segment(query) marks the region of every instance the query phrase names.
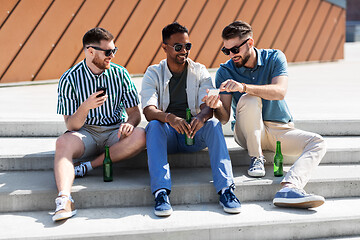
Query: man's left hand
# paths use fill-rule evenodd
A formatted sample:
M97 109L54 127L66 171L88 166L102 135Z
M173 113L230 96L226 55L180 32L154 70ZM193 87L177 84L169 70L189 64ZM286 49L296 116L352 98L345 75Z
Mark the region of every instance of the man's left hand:
M134 130L134 126L132 124L128 123L122 123L119 128L118 133L118 138L120 139L122 136L123 135L126 137L132 134L133 130Z
M204 121L201 120L196 117L194 117L191 122L190 124L192 133L190 137L193 138L198 130L202 128L204 124Z

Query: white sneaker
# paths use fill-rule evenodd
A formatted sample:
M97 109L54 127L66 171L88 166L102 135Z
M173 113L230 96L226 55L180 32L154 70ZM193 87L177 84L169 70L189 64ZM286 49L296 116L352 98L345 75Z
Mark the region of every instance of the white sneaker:
M60 196L55 199L56 207L55 213L54 214L52 218L53 221L58 221L66 219L71 217L75 215L77 211L76 210L75 208L73 199L66 196Z

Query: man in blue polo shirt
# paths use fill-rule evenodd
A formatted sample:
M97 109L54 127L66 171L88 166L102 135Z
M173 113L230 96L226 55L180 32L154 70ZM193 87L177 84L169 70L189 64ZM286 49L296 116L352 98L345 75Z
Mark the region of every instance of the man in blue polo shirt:
M312 208L322 205L325 199L321 196L306 193L303 189L310 178L311 171L319 164L326 151L326 145L322 137L316 133L307 132L294 128L293 119L284 98L287 90L288 80L288 74L286 57L280 50L268 49L258 49L254 47L253 31L250 25L242 21L235 21L224 28L222 35L224 46L221 51L232 59L221 65L216 74L216 87L221 89L220 95L207 97L203 99L214 111L214 115L224 124L229 121L231 108L232 108L235 120L232 124L235 140L239 145L248 150L251 160L248 175L255 177L263 177L265 174L263 150L275 151L277 140L281 141L283 155L300 155L281 182L282 188L275 196L273 202L276 206L285 207Z

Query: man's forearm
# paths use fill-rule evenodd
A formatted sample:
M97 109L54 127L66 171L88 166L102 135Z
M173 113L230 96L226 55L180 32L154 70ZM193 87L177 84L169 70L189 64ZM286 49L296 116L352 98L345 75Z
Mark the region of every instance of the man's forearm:
M65 122L67 129L71 131L78 130L83 126L86 120L89 110L86 109L81 106L80 106L74 114L69 116L65 117Z

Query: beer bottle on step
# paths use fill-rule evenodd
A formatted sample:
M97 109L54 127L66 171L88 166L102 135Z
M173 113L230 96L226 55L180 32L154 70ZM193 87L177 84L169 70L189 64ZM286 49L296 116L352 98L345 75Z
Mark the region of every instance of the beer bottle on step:
M281 152L281 142L279 141L277 141L276 146L276 151L274 157L274 176L278 177L283 176L283 156Z
M105 157L103 163L103 176L104 182L109 182L113 181L113 176L112 161L110 157L109 150L109 146L105 146Z
M194 138L192 138L188 137L186 133L185 134L185 144L189 146L194 144ZM188 107L186 110L186 119L187 123L189 123L190 125L191 121L191 111Z

